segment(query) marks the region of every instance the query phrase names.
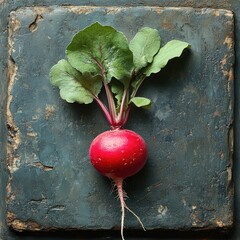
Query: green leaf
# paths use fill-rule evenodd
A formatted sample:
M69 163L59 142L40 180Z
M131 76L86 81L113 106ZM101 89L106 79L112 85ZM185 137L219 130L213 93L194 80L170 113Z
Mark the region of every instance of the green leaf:
M140 30L131 41L129 45L129 47L133 54L133 59L134 65L137 70L147 66L147 64L152 62L154 56L158 51L160 47L160 37L158 31L154 29L146 27Z
M58 86L60 90L60 97L70 103L76 102L81 103L88 104L93 101L94 95L96 96L101 92L102 83L100 77L96 76L94 77L89 74L85 74L83 75L78 71L71 66L67 61L62 59L55 65L51 69L50 73L51 83L56 86Z
M114 77L119 80L120 80L126 77L130 78L131 73L133 68L133 59L132 52L129 50L128 41L124 34L116 30L110 26L102 26L97 22L77 33L73 38L71 42L67 47L66 53L70 64L82 73L90 73L94 75L100 75L104 74L108 83L110 82L112 77Z
M124 88L122 83L118 81L114 80L112 81L111 82L111 90L114 95L115 99L116 98L117 102L117 106L118 108L121 104L121 102L123 94Z
M146 107L150 105L151 104L151 100L147 98L141 97L134 97L129 101L133 103L138 107Z
M163 46L155 56L152 63L148 66L146 68L144 72L147 75L145 76L149 76L153 73L156 73L160 71L162 68L166 66L169 60L175 58L175 57L179 57L182 53L184 49L190 47L189 43L177 40L172 40L167 43L167 44Z

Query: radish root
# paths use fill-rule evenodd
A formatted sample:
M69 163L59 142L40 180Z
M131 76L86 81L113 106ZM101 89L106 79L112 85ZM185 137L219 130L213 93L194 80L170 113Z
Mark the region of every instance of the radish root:
M122 240L125 240L123 230L124 232L124 227L125 213L125 209L126 209L135 216L138 221L140 224L143 230L146 231L146 230L140 218L126 205L125 200L127 196L125 191L123 189L123 179L118 179L114 180L114 181L117 188L118 195L121 205L122 216L121 217L121 236Z

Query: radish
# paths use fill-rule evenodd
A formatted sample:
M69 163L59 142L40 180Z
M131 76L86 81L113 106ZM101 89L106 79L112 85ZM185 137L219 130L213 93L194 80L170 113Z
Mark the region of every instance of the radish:
M105 131L99 135L92 141L89 152L91 162L94 167L103 175L113 180L117 188L118 194L120 200L122 212L121 231L122 239L124 239L123 234L124 218L125 212L125 208L131 212L138 220L141 224L144 230L142 222L136 214L128 208L125 202L125 198L126 194L123 190L123 180L128 177L132 176L141 170L145 164L147 159L147 147L145 142L143 138L134 131L117 129L115 130Z
M110 130L104 132L100 134L92 141L89 151L89 156L92 164L98 172L112 180L115 184L121 205L122 214L121 221L121 237L124 240L123 230L124 226L125 209L131 212L137 219L145 231L144 226L140 219L132 210L128 208L125 202L126 194L123 189L123 181L128 177L132 176L141 170L144 166L147 160L147 146L144 140L140 135L133 131L124 129L128 119L130 110L132 105L139 107L149 107L152 101L148 98L136 96L139 88L144 80L153 73L157 73L167 64L170 59L180 56L185 48L191 47L188 43L177 40L172 40L160 48L161 39L157 30L147 27L142 28L136 34L133 39L129 42L123 33L118 31L110 26L103 26L97 22L76 33L66 50L67 60L63 59L52 67L50 73L51 83L55 86L59 86L61 98L70 103L77 102L81 104L88 104L94 101L99 105L110 126ZM105 91L108 106L98 97L103 87Z

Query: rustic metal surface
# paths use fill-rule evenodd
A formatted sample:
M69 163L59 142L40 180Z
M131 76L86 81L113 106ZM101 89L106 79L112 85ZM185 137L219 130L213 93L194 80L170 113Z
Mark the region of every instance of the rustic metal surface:
M154 105L150 111L134 111L127 127L137 131L147 140L149 148L149 163L141 173L126 181L125 188L129 196L128 203L141 217L147 229L173 229L177 230L231 228L233 216L232 169L231 152L232 148L233 80L233 17L230 11L209 9L140 7L131 8L71 7L51 7L21 8L11 14L8 40L10 59L8 64L9 80L7 112L8 130L8 163L10 179L7 188L7 224L16 230L82 229L108 229L119 228L120 210L118 203L111 191L112 186L108 181L97 174L88 162L88 147L92 138L108 127L95 105L90 107L66 104L58 98L58 90L50 87L48 75L50 67L63 57L65 48L75 32L95 21L112 25L122 31L130 38L141 26L149 26L159 29L163 42L176 38L190 42L193 48L184 54L182 61L172 61L171 65L161 73L151 78L151 85L146 82L141 93L153 99ZM126 227L132 229L140 228L135 220L129 215L126 222Z

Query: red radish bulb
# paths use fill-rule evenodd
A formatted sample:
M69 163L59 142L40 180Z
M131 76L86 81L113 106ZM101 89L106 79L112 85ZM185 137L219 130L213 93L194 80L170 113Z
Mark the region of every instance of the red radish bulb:
M127 130L121 130L118 129L106 131L100 134L92 141L89 152L91 162L96 169L102 174L114 180L117 179L124 179L135 174L140 171L146 162L147 156L147 149L146 144L143 138L139 135L133 131Z
M140 135L133 131L122 129L116 129L112 130L106 131L98 135L92 142L90 147L89 154L91 162L95 169L103 175L108 177L113 180L117 188L118 194L121 204L122 212L121 231L122 239L124 239L123 232L124 222L125 208L131 212L138 220L141 224L144 230L144 227L141 221L137 215L131 210L126 206L125 199L126 195L123 189L123 180L128 177L132 176L141 170L145 164L147 159L147 148L146 144L144 140Z

